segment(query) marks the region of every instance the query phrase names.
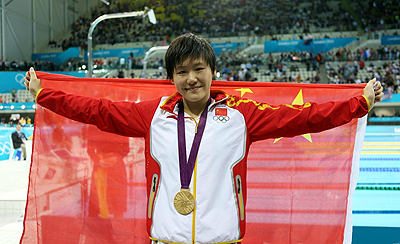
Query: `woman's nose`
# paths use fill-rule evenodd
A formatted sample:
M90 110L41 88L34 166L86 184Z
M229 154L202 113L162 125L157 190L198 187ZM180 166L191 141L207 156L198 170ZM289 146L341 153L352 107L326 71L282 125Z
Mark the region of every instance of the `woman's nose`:
M195 72L189 72L188 75L187 81L189 84L197 82L197 78Z

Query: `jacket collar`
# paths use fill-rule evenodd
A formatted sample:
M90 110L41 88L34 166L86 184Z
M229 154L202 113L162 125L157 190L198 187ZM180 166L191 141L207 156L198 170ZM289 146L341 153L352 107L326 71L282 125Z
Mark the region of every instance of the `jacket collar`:
M177 92L172 95L168 97L160 107L161 109L171 113L174 113L176 107L178 103L182 98L181 94ZM223 91L219 90L212 90L210 91L210 95L214 100L214 102L208 107L210 108L214 107L212 106L219 103L220 103L226 100L229 96L228 94Z

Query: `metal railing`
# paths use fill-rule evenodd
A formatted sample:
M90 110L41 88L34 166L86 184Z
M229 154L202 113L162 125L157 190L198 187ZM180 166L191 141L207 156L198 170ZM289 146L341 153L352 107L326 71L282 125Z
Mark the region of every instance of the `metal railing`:
M88 34L88 76L92 78L93 72L92 51L93 51L92 40L92 38L93 32L96 26L102 21L107 19L122 18L134 17L143 16L143 17L148 16L151 23L154 24L156 23L156 20L154 12L152 9L145 8L145 10L144 11L140 11L121 13L109 14L103 15L99 17L91 23Z

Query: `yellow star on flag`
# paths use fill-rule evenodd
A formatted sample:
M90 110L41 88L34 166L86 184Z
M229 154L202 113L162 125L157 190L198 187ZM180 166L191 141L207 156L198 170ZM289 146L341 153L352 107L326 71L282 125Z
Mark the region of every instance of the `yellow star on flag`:
M292 103L292 105L303 105L304 103L303 99L302 90L300 90L298 94ZM312 142L312 139L310 133L305 134L301 135L307 140L310 142ZM274 143L278 142L279 140L283 138L283 137L279 138L278 138L274 140Z
M243 97L243 96L246 92L253 93L253 91L249 88L242 88L238 89L234 89L237 91L240 91L241 93L241 97Z

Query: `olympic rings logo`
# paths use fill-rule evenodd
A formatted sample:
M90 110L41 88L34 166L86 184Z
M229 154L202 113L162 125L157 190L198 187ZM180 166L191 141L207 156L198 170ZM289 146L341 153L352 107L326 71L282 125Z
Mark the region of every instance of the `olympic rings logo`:
M217 122L218 123L226 123L230 120L229 116L220 116L222 115L218 116L216 114L213 118L213 120Z
M24 75L19 73L19 75L18 73L15 77L15 81L23 87L25 87L24 84L24 80L25 76Z
M0 155L9 154L10 154L11 150L11 143L9 142L0 142Z

